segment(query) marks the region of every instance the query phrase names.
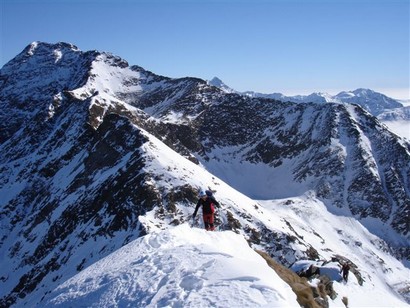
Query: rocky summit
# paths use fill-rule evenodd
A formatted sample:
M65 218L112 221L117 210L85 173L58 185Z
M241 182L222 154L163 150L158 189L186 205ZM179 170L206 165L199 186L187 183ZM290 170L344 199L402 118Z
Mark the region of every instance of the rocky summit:
M228 93L199 78L171 78L160 76L106 52L93 51L83 52L73 45L65 43L52 44L33 42L0 70L0 222L1 269L0 307L29 303L32 297L39 303L52 287L135 239L157 228L166 228L185 223L189 220L197 200L198 188L207 187L214 189L222 205L217 218L220 230L232 230L244 236L252 247L263 250L286 267L301 259L317 259L343 253L327 246L326 235L317 233L314 225L302 225L281 215L280 225L269 224L266 203L270 200L303 216L304 211L313 211L311 203L338 217L348 217L368 232L372 238L368 254L375 256L379 250L408 266L410 262L410 144L395 135L359 105L342 103L299 103ZM353 236L338 228L336 234L342 235L340 241L352 241ZM300 233L305 231L322 240L316 244ZM236 199L224 197L227 191L236 191ZM375 258L375 265L385 261ZM400 293L406 286L394 289ZM363 244L353 241L358 248ZM306 205L307 198L313 202Z

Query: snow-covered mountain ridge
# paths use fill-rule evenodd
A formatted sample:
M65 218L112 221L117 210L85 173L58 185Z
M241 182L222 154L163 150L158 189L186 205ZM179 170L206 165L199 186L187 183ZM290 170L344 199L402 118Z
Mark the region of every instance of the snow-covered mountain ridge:
M155 232L131 243L104 259L91 266L59 287L46 297L45 305L68 306L90 306L95 305L101 307L116 306L121 297L121 306L146 307L201 307L205 306L220 307L253 307L273 305L283 307L297 307L296 297L287 285L267 266L266 262L250 249L244 238L230 231L215 233L207 233L203 230L189 228L186 224L167 231ZM129 288L140 290L138 298L129 296ZM95 296L96 292L105 296Z
M395 292L405 293L409 251L409 143L399 139L359 107L316 104L292 104L266 99L244 97L233 93L227 94L197 78L173 79L156 75L108 53L82 52L70 44L33 43L0 70L1 138L0 176L1 205L1 305L43 304L43 296L89 266L145 234L185 224L193 210L199 188L213 186L222 205L217 222L222 230L232 230L246 238L252 247L262 249L287 266L300 259L328 259L341 254L359 266L366 281L360 291L385 290L385 303L401 301ZM317 220L328 215L333 218L320 233L314 221L302 220L308 213ZM140 295L135 289L128 295L136 297ZM158 299L166 293L155 293Z
M350 104L355 104L360 106L376 117L391 130L398 135L410 141L410 122L409 107L406 101L397 100L372 90L360 88L352 91L343 91L335 95L324 92L316 92L309 95L302 95L286 96L280 93L275 93L267 94L250 91L241 92L234 90L216 76L207 83L221 89L226 93L235 93L251 97L270 98L284 102L305 103L313 102L314 103L327 103Z
M236 93L252 97L270 98L285 102L306 103L312 102L315 103L342 103L355 104L359 105L372 114L377 116L385 111L403 107L403 104L399 101L377 92L370 89L361 88L351 91L343 91L335 95L324 92L317 92L307 95L302 95L286 96L280 93L265 94L251 91L240 92L233 89L226 85L223 81L216 77L207 82L208 83L221 89L227 93Z

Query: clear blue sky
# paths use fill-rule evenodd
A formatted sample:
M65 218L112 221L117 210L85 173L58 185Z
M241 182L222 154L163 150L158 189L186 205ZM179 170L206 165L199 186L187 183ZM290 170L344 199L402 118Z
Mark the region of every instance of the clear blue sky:
M0 0L1 37L0 46L0 67L17 55L31 42L38 41L53 43L62 41L71 43L84 51L91 50L108 51L125 59L132 65L139 65L155 73L171 77L191 76L207 79L217 76L230 86L240 91L251 90L267 93L280 92L286 94L305 94L317 91L325 91L334 94L342 90L353 90L360 87L377 90L396 98L409 98L410 68L410 0L253 0L145 0L52 0Z

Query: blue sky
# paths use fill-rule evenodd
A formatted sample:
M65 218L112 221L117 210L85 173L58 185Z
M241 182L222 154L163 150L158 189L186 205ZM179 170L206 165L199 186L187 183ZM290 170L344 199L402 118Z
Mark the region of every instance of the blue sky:
M370 88L396 98L409 98L410 68L410 0L270 0L180 0L176 1L170 0L111 0L0 0L1 37L0 44L0 66L4 65L33 41L42 41L52 43L63 41L71 43L84 51L91 50L108 51L125 59L132 65L139 65L155 73L171 77L182 77L189 76L207 79L217 76L230 86L241 91L250 90L267 93L279 92L289 95L323 91L335 94L343 90L353 90L357 88Z

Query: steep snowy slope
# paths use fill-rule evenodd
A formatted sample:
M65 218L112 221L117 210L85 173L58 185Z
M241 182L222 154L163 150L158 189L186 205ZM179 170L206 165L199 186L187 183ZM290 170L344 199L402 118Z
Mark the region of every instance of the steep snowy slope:
M44 306L69 306L106 307L110 306L121 307L210 307L297 307L296 297L288 285L282 280L277 275L257 253L250 249L246 241L234 232L208 233L204 230L194 229L185 224L162 232L154 232L125 246L114 253L91 266L58 287L44 298Z
M100 307L115 306L162 307L168 306L177 307L201 307L205 306L224 307L297 307L296 296L259 255L251 249L242 237L230 231L218 232L208 232L184 225L162 231L157 231L132 242L59 285L42 299L43 306L75 306ZM405 303L397 299L388 288L380 286L381 278L377 270L371 270L370 275L364 278L368 280L361 287L353 275L347 283L335 282L335 289L339 294L337 298L329 303L331 307L343 307L342 298L347 297L351 307L362 307L405 306ZM370 269L366 262L361 262L361 268ZM392 282L401 280L405 275L399 278L391 276ZM37 303L34 296L29 304Z

